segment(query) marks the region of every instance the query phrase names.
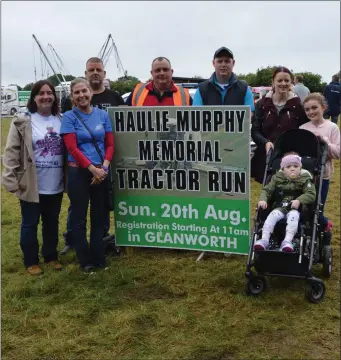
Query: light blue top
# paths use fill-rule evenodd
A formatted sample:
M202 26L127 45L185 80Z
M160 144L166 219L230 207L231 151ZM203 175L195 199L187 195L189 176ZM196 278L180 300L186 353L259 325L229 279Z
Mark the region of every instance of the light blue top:
M98 146L102 153L103 157L105 153L105 132L112 132L110 119L107 112L96 107L93 107L91 114L83 114L76 106L74 109L64 113L62 119L61 134L74 133L76 134L78 148L92 163L97 165L102 163L101 159L94 145L90 134L74 113L74 111L78 113L92 132L96 140ZM75 161L75 159L68 153L68 161Z

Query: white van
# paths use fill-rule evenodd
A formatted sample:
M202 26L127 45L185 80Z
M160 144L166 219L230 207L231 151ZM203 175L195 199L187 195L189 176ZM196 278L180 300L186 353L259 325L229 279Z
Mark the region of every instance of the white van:
M17 85L12 85L8 86L1 86L1 115L6 116L6 115L11 116L15 115L17 112L21 112L27 105L31 92L32 91L19 91Z

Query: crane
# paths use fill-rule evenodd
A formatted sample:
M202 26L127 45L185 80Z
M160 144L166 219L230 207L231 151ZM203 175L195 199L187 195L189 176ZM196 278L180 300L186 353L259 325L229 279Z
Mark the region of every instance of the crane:
M43 48L38 40L34 34L32 34L33 39L34 39L38 46L41 52L41 55L45 58L46 64L47 62L60 84L60 89L58 89L59 85L55 87L56 93L58 94L59 104L59 105L61 109L65 100L69 94L69 90L66 84L66 82L64 76L62 75L62 71L60 71L60 66L54 57L54 61L55 60L61 76L64 81L65 82L62 81L57 73L54 68ZM63 67L63 63L53 48L49 43L49 46L50 50L53 49L56 55L59 59ZM52 53L53 56L55 55Z
M49 42L48 46L52 55L54 58L56 64L65 83L66 81L64 77L63 73L67 74L71 74L70 73L66 68L63 61L61 59L52 45ZM58 62L59 60L59 64Z
M40 43L34 34L32 34L33 39L35 40L40 50L46 61L49 65L51 69L61 85L66 94L68 93L67 89L64 85L54 68L51 63L45 52Z
M116 45L111 35L112 34L109 34L100 51L98 55L98 56L103 62L104 67L105 67L113 50L114 50L116 63L118 71L123 73L124 77L127 78L127 71L125 71L121 60L119 56L118 50Z

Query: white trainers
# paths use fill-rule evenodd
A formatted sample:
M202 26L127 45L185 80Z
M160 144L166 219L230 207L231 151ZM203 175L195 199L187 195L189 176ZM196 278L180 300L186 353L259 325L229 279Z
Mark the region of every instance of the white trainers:
M265 239L259 239L261 240L257 240L254 244L254 250L265 250L267 249L269 245L269 241Z
M294 251L293 245L291 241L284 240L281 245L280 247L280 251L287 252L289 253Z

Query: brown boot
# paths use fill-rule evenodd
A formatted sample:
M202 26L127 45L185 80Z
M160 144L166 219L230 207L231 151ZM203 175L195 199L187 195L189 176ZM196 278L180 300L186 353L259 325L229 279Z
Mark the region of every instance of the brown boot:
M46 262L47 267L48 267L54 270L58 270L58 271L62 270L62 265L57 261L51 261L47 263Z
M39 265L34 265L27 268L27 273L31 275L39 275L43 272L42 271Z

